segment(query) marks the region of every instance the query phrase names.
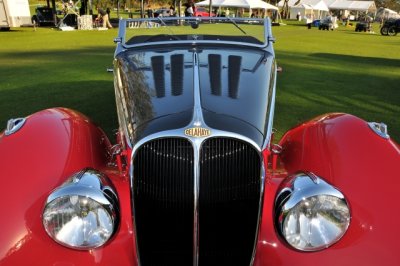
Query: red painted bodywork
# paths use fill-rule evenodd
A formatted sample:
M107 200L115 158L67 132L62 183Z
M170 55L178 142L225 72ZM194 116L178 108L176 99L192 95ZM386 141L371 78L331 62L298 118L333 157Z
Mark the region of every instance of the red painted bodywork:
M263 210L254 265L378 265L382 263L386 265L400 265L400 257L398 247L400 214L398 210L398 167L400 163L400 149L393 141L384 139L375 134L368 126L366 122L353 116L342 114L331 114L316 118L289 131L281 140L282 152L276 156L267 150L263 151L267 173L264 195ZM0 219L0 265L137 265L135 243L132 222L129 179L124 165L110 166L110 144L104 133L84 116L72 110L59 108L46 110L30 116L22 129L10 136L0 135L0 172L3 182L3 189L0 198L2 205L2 219ZM118 231L105 246L89 251L78 251L61 246L52 240L46 233L41 222L42 212L47 196L73 174L89 166L103 172L110 178L115 187L120 201L121 221ZM352 214L349 230L339 242L323 251L309 253L296 251L286 245L278 235L274 225L274 203L278 188L284 178L300 171L313 172L340 190L349 201ZM126 150L114 158L121 161L121 157L130 158L130 150ZM271 168L274 155L278 160L276 169Z
M257 253L254 265L378 265L400 265L400 256L398 251L400 234L398 228L400 217L398 210L398 198L400 154L399 148L393 141L384 139L373 132L368 126L366 122L351 115L339 114L331 114L316 118L289 131L281 140L282 152L279 159L281 168L269 174L265 186L264 209L258 242ZM286 245L278 236L274 226L273 216L275 196L283 177L300 171L309 171L319 176L340 190L345 196L350 204L352 214L350 227L342 239L331 247L322 251L309 253L296 251Z
M135 265L133 233L131 218L129 183L127 177L120 174L114 169L108 167L110 143L102 131L91 123L86 117L72 110L58 108L42 111L29 117L24 125L18 132L9 136L0 135L0 153L2 189L0 200L2 204L0 224L1 231L0 238L0 265ZM103 247L89 251L78 251L61 246L52 240L45 231L41 221L42 212L46 199L51 192L65 181L69 176L87 167L97 169L106 174L112 181L116 189L120 200L121 216L121 223L117 233L110 242Z

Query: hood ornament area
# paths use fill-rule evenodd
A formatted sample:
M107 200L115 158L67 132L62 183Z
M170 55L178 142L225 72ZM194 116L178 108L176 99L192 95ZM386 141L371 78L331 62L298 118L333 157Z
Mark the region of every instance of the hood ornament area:
M211 135L211 130L206 128L198 127L193 127L191 128L185 129L184 134L187 136L196 138L200 138L207 137Z

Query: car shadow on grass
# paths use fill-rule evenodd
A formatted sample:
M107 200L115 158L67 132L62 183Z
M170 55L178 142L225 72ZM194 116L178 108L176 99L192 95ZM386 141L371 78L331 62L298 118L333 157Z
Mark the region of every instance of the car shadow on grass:
M366 64L371 64L371 66L379 66L392 67L396 67L400 68L400 59L380 58L372 57L368 57L349 55L342 55L326 53L315 53L310 56L315 57L321 59L327 59L333 61L341 62L343 64L349 64L347 63L363 65Z

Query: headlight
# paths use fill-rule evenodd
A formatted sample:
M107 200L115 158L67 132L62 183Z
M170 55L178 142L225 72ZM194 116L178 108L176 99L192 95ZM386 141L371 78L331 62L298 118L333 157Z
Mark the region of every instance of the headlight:
M43 214L43 224L47 233L57 242L68 247L78 249L90 249L101 246L109 240L116 230L118 223L118 203L117 198L106 176L94 170L85 170L73 176L65 183L48 197Z
M288 178L284 181L276 199L275 211L276 225L279 233L293 248L304 251L317 251L326 248L335 243L344 235L348 228L351 216L349 207L342 193L321 179L310 173L308 174L299 174Z

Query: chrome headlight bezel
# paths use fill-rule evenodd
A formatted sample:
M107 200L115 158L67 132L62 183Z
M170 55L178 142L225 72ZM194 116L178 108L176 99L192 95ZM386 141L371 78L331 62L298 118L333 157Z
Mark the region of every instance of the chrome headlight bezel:
M338 242L346 233L349 227L351 218L351 211L348 202L344 196L339 190L312 173L300 173L289 177L284 180L281 185L275 200L275 223L278 233L285 243L296 250L307 252L319 251L325 249ZM304 236L308 236L306 241Z
M117 230L119 225L119 204L117 196L111 182L106 175L93 169L85 169L75 174L49 195L47 199L43 210L42 221L44 227L48 235L56 242L66 247L79 250L88 250L102 246L110 240ZM73 241L67 240L75 237L71 235L66 241L66 239L59 236L59 232L67 223L74 218L67 216L67 221L60 219L67 210L71 213L71 206L77 202L80 204L81 201L88 203L89 208L96 208L96 212L90 211L85 218L79 217L79 213L72 213L83 221L90 213L92 222L96 217L97 226L102 228L105 232L101 232L101 240L97 240L92 243L86 242L81 244L77 244ZM70 227L75 234L81 230L76 227L74 229L70 224ZM87 225L82 221L79 225L85 230ZM76 209L83 213L80 205ZM62 220L60 223L54 219ZM56 224L61 225L60 227L54 226Z

